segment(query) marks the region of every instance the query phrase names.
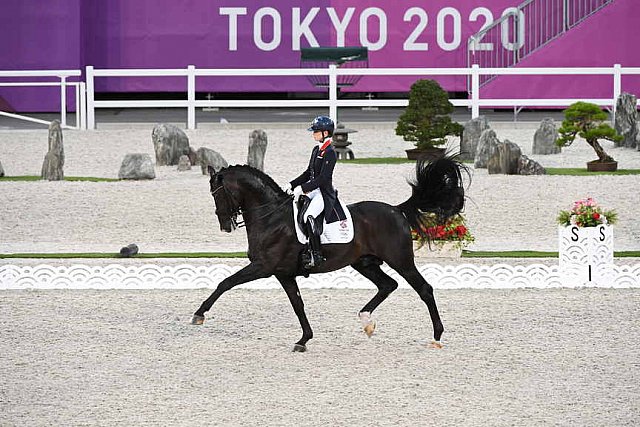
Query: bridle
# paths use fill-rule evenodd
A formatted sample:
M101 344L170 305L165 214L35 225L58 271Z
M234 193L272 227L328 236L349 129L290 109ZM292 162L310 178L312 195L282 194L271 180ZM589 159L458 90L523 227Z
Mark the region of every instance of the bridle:
M278 201L272 201L253 207L250 209L242 209L242 208L233 193L221 182L220 186L211 192L215 202L216 200L215 196L218 191L222 190L225 198L225 207L236 206L226 211L221 211L218 206L219 205L216 201L216 215L227 217L231 221L232 229L240 228L246 226L247 222L244 218L244 213L254 212L266 207L271 206ZM291 197L287 197L283 201L279 203L272 209L256 218L252 218L252 222L258 221L271 215L278 210L291 201ZM237 216L242 215L244 219L241 221L237 221Z

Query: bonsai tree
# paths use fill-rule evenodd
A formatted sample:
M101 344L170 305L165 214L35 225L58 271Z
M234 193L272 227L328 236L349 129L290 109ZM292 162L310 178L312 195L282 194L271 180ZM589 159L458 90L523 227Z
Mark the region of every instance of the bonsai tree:
M448 99L448 95L436 81L422 79L417 81L411 86L409 94L409 103L403 114L399 117L395 131L397 135L402 136L405 141L413 141L418 149L432 148L445 144L447 135L461 135L464 127L457 122L452 122L449 116L455 109Z
M584 139L594 150L598 157L597 162L612 162L615 160L606 153L598 141L600 139L612 141L619 141L623 139L612 127L604 122L607 118L607 114L600 109L597 105L591 103L581 102L576 102L567 108L564 112L565 117L559 130L559 137L556 142L558 146L568 146L572 144L577 135Z

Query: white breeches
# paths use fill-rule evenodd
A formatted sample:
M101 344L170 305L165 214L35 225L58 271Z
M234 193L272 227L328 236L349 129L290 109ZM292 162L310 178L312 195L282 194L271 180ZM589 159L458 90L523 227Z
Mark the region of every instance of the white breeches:
M311 201L304 215L305 219L310 215L316 218L324 209L324 201L321 193L319 189L315 189L305 195L311 199Z

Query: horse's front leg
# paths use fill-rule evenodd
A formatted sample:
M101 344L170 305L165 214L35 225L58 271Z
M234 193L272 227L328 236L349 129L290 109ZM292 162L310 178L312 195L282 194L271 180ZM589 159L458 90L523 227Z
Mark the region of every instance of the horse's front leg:
M283 287L300 322L303 332L302 338L294 345L293 352L302 352L306 351L306 343L314 336L304 310L304 304L299 291L295 277L290 277L276 276Z
M267 273L257 264L252 263L220 282L214 292L204 301L200 307L194 314L191 323L195 325L202 325L205 319L204 315L212 306L223 293L240 284L267 277L271 275L271 273Z

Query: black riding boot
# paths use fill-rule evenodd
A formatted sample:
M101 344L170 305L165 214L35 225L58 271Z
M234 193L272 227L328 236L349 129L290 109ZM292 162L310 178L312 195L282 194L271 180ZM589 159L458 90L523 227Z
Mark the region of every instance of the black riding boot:
M306 269L310 269L318 266L326 260L322 255L321 250L320 235L320 231L316 224L316 220L312 215L307 217L306 225L309 239L308 252L307 256L303 256L303 267Z

